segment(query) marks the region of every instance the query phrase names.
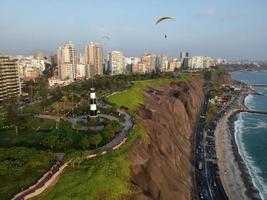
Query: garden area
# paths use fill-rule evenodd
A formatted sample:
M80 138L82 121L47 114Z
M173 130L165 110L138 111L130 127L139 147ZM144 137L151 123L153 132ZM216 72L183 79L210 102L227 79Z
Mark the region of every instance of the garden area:
M115 121L107 121L103 124L104 128L100 131L91 131L93 130L81 131L73 129L69 123L62 120L58 122L54 121L55 120L40 119L32 117L28 117L24 121L23 127L20 127L16 133L16 129L2 129L0 132L0 147L6 148L18 146L19 147L23 146L24 147L34 148L42 150L46 150L54 152L67 152L73 150L88 150L96 148L100 145L104 145L113 139L121 130L122 126L119 122ZM38 128L42 126L42 129Z
M12 148L0 148L0 200L10 199L17 193L33 184L49 170L53 162L53 155L48 152L35 149L26 148L22 147L14 147Z

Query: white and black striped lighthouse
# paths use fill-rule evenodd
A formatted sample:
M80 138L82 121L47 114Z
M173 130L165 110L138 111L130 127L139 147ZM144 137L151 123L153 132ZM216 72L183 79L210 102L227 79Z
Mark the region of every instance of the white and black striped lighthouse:
M96 101L96 97L95 88L91 88L90 91L90 117L97 117L97 110Z

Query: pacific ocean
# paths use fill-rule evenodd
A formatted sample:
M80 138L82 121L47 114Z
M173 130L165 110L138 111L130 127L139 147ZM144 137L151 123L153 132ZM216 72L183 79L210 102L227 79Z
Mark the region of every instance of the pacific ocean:
M246 165L248 169L254 185L259 191L262 198L267 200L267 115L247 113L240 113L236 115L235 128L235 137L239 152ZM242 81L251 84L266 84L266 86L262 87L253 87L257 91L263 95L250 95L246 97L245 102L246 106L252 110L261 111L266 111L267 113L267 72L232 72L232 78L236 80Z

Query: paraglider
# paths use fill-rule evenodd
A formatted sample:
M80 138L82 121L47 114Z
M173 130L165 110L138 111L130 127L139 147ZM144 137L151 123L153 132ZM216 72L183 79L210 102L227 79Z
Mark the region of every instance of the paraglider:
M103 38L102 39L110 40L110 37L106 35L105 35L101 37Z
M177 18L173 17L165 16L166 17L161 17L158 19L157 20L155 23L156 25L165 20L174 20Z
M155 24L157 25L163 21L168 20L174 20L177 18L173 17L166 16L164 17L160 17L160 18L156 20ZM166 40L167 36L167 35L165 34L164 36Z

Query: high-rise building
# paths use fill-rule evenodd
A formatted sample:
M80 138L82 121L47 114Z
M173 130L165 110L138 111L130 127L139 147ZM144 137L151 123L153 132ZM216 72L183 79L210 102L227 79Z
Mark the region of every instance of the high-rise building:
M181 61L179 59L175 58L171 60L170 63L169 67L169 71L173 71L177 70L181 68Z
M142 60L138 57L125 57L125 70L126 72L124 73L129 73L133 72L133 65L135 65L141 61Z
M19 75L20 79L30 80L38 78L44 71L45 69L45 60L40 59L36 59L32 56L27 57L21 56L16 56L18 64Z
M181 52L180 54L180 58L182 63L181 66L182 70L187 70L189 67L189 53L187 52Z
M18 64L16 59L12 59L8 56L0 54L0 102L12 97L16 97L20 95L21 93L21 88L19 76L18 71Z
M77 64L76 77L78 79L86 78L84 77L86 76L85 69L85 65L83 64L79 64L81 63Z
M109 70L111 74L112 75L119 74L123 74L125 70L124 71L125 66L124 61L125 63L124 58L124 57L122 53L123 52L117 51L112 51L111 53L110 51L109 58Z
M72 80L76 78L76 54L75 45L70 41L63 46L64 47L59 47L57 51L57 56L58 62L57 60L59 72L59 78L62 80L68 80L68 79Z
M85 64L85 54L81 53L77 55L77 63L80 64Z
M151 53L146 53L142 56L141 61L145 66L145 72L148 73L146 72L151 72L156 70L156 55L155 55Z
M93 77L96 75L103 75L103 50L102 46L96 43L91 43L93 42L89 43L85 46L85 57L86 73L86 77L89 78Z
M161 56L161 66L160 70L161 72L165 72L169 71L169 67L170 63L169 60L170 62L170 58L166 56Z
M205 56L193 56L191 60L191 68L194 69L201 69L208 68L212 65L210 63L211 59L209 57Z
M146 70L145 68L145 64L144 64L140 62L139 63L133 64L132 67L132 73L135 74L144 74Z

